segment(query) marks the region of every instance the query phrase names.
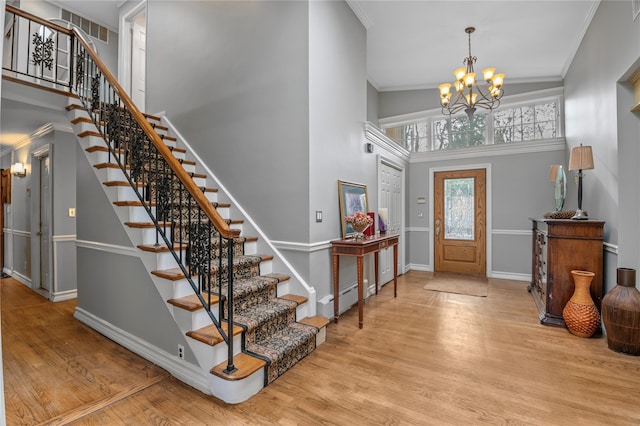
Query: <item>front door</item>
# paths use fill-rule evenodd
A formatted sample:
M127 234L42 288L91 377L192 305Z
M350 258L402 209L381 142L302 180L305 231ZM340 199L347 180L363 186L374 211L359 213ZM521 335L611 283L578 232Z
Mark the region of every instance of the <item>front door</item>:
M486 172L483 168L472 170L460 170L434 173L434 258L435 262L434 271L439 272L451 272L486 276Z

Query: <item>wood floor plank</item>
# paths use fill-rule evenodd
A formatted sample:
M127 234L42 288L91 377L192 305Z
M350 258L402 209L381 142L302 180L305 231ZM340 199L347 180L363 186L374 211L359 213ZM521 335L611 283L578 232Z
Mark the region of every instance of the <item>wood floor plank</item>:
M464 425L503 424L526 425L640 425L640 358L609 351L603 335L588 339L573 336L566 329L540 326L535 305L523 281L489 279L489 296L477 297L424 290L424 282L430 273L413 271L398 278L398 298L393 298L393 285L383 286L377 295L366 299L364 329L358 329L358 312L354 307L342 315L338 324L329 323L326 343L247 402L229 406L188 386L73 320L73 302L45 303L29 294L21 300L13 300L2 279L2 326L7 424L33 424L56 420L56 416L75 415L71 424L85 425L126 424L285 425ZM54 318L53 333L37 332ZM137 389L127 396L126 389ZM135 378L130 372L141 370ZM66 378L53 380L59 374Z

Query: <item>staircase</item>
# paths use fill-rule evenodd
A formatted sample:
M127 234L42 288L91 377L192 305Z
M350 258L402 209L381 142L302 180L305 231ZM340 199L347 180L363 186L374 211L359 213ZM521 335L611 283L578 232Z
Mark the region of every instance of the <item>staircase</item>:
M176 138L167 134L168 128L162 125L160 117L145 115L155 132L229 225L241 232L233 241L233 263L231 267L224 260L210 259L211 283L222 282L222 289L215 287L196 295L179 263L171 252L171 247L159 240L156 225L145 209L127 178L130 169L122 170L115 158L125 153L118 149L110 151L98 127L106 127L106 123L95 123L84 106L75 98L67 108L77 138L129 236L180 330L184 332L201 369L209 378L210 393L229 403L244 401L287 371L325 340L327 319L323 317L306 315L313 310L307 305L307 296L289 293L291 276L272 272L273 255L256 253L259 238L242 235L244 220L230 218L232 204L218 201L222 198L218 190L207 186L209 179L205 174L198 173L196 161L190 159L187 149L180 147ZM233 371L228 371L228 347L222 334L210 318L203 305L208 305L226 335L233 336ZM233 328L229 329L229 308L219 306L229 295L227 283L231 273L233 280ZM188 239L177 236L173 249L183 260L191 252ZM213 235L210 242L217 259L228 249L226 242ZM174 235L188 232L176 225L167 232ZM198 276L194 273L190 278L198 282ZM159 223L160 227L168 228L166 224ZM184 206L174 206L179 211Z
M233 201L231 195L215 187L215 177L202 172L206 168L183 140L173 136L163 118L141 114L81 32L49 22L7 4L6 13L9 28L6 42L12 46L9 59L3 62L3 73L8 72L17 82L72 94L67 110L79 142L130 240L164 303L159 309L168 309L196 358L198 375L202 374L205 391L229 403L244 401L286 372L324 341L328 319L315 315L315 293L267 240L251 219ZM14 51L27 48L27 54L16 55ZM283 266L284 273L272 271ZM253 231L263 237L250 236Z

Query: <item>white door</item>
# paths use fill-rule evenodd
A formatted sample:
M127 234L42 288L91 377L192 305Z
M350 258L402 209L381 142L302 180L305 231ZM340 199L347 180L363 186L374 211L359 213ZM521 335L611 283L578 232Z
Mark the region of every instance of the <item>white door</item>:
M51 260L51 238L50 233L51 211L50 186L50 178L49 155L39 157L40 178L39 199L40 208L39 209L39 229L38 234L39 238L40 260L40 289L50 293L51 290L51 276L50 272Z
M138 18L133 22L132 29L132 34L131 85L131 92L132 100L141 111L145 112L145 90L146 84L145 80L146 66L146 28L140 23L144 23L144 16Z
M401 221L402 215L402 170L384 162L381 162L379 176L379 199L378 201L380 209L386 209L387 215L387 224L386 222L387 233L400 234L402 225ZM394 271L393 264L393 250L389 249L380 252L379 257L379 271L380 283L386 283L393 280ZM402 258L402 244L399 245L398 263Z

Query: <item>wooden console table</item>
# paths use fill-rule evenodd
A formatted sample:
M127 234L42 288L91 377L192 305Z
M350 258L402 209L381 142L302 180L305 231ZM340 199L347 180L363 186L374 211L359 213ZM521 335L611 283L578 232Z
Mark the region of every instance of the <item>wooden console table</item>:
M353 239L332 241L333 265L334 309L334 314L335 322L338 323L339 313L339 256L357 256L357 262L358 307L359 317L359 328L363 329L363 272L364 256L373 252L375 261L375 290L378 294L379 276L378 266L379 268L378 253L382 250L393 246L394 280L394 297L397 296L398 247L399 237L397 234L391 235L384 234L357 240Z

